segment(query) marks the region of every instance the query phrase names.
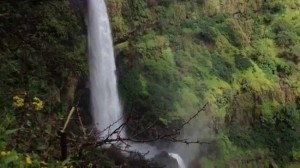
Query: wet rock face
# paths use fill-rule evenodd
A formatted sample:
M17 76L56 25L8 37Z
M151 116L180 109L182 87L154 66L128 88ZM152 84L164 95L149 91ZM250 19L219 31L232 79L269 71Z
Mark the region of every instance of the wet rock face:
M153 159L153 161L157 163L160 166L167 168L179 168L176 159L173 158L169 156L169 154L165 151L162 152L156 155Z

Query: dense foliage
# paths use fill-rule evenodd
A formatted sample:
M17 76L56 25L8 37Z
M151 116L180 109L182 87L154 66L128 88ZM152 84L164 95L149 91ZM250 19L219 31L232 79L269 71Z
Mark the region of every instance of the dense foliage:
M5 0L0 2L0 79L0 149L1 153L0 160L0 167L57 167L66 163L56 162L60 156L59 146L59 140L57 137L57 132L63 124L63 120L67 114L68 106L72 105L74 97L74 90L76 86L73 81L87 74L85 29L81 17L72 10L68 1L59 1L55 0L43 1L9 1Z
M134 36L130 36L126 41L116 46L117 56L120 67L120 87L127 115L145 116L145 120L159 119L167 126L179 118L185 118L206 102L210 102L210 113L199 117L214 121L213 127L215 131L214 139L217 146L213 152L205 157L195 157L198 166L208 167L225 165L230 166L249 166L257 164L263 166L262 161L266 165L294 165L299 161L299 148L298 143L299 135L299 110L295 109L300 92L299 77L299 60L298 53L300 20L298 16L300 5L297 1L280 0L272 1L215 1L198 0L186 1L170 0L166 1L150 0L145 1L137 0L113 0L108 2L112 20L118 19L121 23L112 22L115 38L121 35L125 35L130 30L135 30ZM134 19L125 13L129 8L134 11Z
M122 39L115 47L119 78L119 86L125 114L139 120L139 126L132 122L128 129L130 133L132 127L141 127L156 120L160 121L159 127L142 135L150 137L164 128L170 127L180 120L186 119L208 101L209 107L200 117L202 121L197 125L206 125L213 130L214 135L205 135L201 129L195 131L211 141L212 150L203 151L199 148L201 154L192 156L192 164L196 167L296 167L300 165L300 126L300 67L300 3L296 0L256 0L250 1L188 0L107 0L112 29L115 41ZM78 147L75 142L83 139L75 120L71 129L73 140L70 144L70 156L66 161L57 162L60 158L58 131L67 117L67 111L78 99L81 90L79 86L87 75L86 46L86 36L84 18L78 10L77 1L59 0L49 0L45 1L31 0L12 1L4 0L0 2L0 150L0 167L42 167L75 166L92 167L96 164L105 167L112 167L118 164L115 153L94 149ZM140 162L136 160L127 160L125 165L130 166Z

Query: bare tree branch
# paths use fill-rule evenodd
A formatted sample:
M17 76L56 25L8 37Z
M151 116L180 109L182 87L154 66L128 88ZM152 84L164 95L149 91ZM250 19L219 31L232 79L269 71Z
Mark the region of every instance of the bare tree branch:
M108 130L113 126L123 119L123 117L120 118L113 123L111 124L103 130L102 130L98 133L101 134Z
M103 137L99 137L97 138L101 139L96 142L90 142L84 144L86 145L90 145L101 146L105 144L124 143L122 144L128 145L127 142L142 143L146 143L158 141L160 140L172 142L190 144L210 144L210 142L204 142L197 140L193 140L193 141L186 139L178 139L177 137L180 133L181 130L187 125L203 111L205 111L206 107L207 107L208 103L207 103L201 108L187 120L181 124L178 128L169 133L164 134L155 136L155 137L144 139L136 139L138 136L148 131L153 128L157 125L158 121L155 121L147 126L147 127L140 131L136 130L132 136L124 137L119 136L124 129L130 118L127 118L125 122L124 122L113 131L107 135ZM100 132L100 135L105 131L109 129L114 125L119 122L122 118L119 119Z
M131 148L133 143L147 143L159 141L169 142L176 143L182 143L187 145L192 144L211 144L211 141L202 141L198 140L182 139L178 138L180 131L194 119L202 112L206 110L208 103L206 103L194 114L181 124L176 129L172 129L165 133L159 134L158 132L155 136L148 138L141 138L141 135L150 131L156 128L160 123L158 119L145 127L141 129L137 129L132 132L132 135L121 137L126 134L124 132L127 125L129 124L131 117L126 118L126 120L111 132L109 130L114 127L125 118L119 118L118 120L111 124L106 128L100 131L99 132L95 126L93 128L89 129L90 133L83 132L85 138L80 138L80 136L74 135L73 138L67 137L63 139L65 141L61 141L62 147L61 152L62 156L61 159L66 158L67 154L67 140L77 145L79 154L87 147L99 147L103 146L110 145L120 151L124 152L141 157L147 155L150 151L142 153L139 151L135 151ZM81 119L79 113L78 115L81 125L81 129L85 130L83 127ZM106 130L109 133L105 134ZM70 112L72 114L72 108ZM70 114L67 118L69 118Z

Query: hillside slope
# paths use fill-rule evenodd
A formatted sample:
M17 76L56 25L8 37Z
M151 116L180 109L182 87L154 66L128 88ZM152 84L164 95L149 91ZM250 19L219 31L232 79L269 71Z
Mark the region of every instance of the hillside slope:
M123 37L116 46L118 60L121 92L126 112L131 115L144 116L145 120L151 120L155 117L160 119L162 123L167 125L180 118L186 118L192 114L205 103L209 102L210 107L205 114L201 114L198 125L208 126L212 129L208 135L199 129L194 131L205 139L209 139L216 143L213 150L210 154L195 156L194 164L205 167L225 165L235 167L257 164L261 167L298 161L298 157L299 119L300 73L299 68L300 56L299 50L300 44L300 20L299 15L300 3L296 1L281 0L271 1L242 1L238 0L224 1L217 1L195 0L189 1L169 0L165 1L153 0L142 1L138 0L113 0L108 2L113 30L116 41Z
M208 103L208 107L183 129L179 137L208 143L200 145L186 145L170 143L152 143L158 146L168 147L178 151L190 167L300 167L300 162L300 67L300 0L107 0L116 52L119 88L125 115L131 117L128 128L128 135L136 128L143 128L157 120L157 125L146 132L142 132L139 138L152 138L162 133L174 130L181 123L197 112L204 104ZM49 0L45 1L29 0L18 1L2 0L0 6L0 167L143 167L149 167L153 164L143 159L127 158L114 148L102 149L95 147L96 138L89 127L90 122L88 117L89 89L85 87L88 75L86 28L84 16L85 9L84 0ZM60 140L62 136L59 132L67 119L68 112L75 105L76 110L67 129L67 148L68 156L66 160L61 161L62 147Z

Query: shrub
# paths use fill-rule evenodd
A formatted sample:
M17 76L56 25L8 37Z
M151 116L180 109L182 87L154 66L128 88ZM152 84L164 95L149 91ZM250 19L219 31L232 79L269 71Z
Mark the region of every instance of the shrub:
M254 139L249 135L249 131L244 129L237 125L234 125L230 126L228 134L229 134L228 136L229 140L233 142L233 143L239 147L244 148L248 148L253 147L257 145Z
M288 161L291 156L293 149L297 149L300 145L298 141L299 137L299 130L295 129L300 123L299 111L292 105L282 106L278 111L274 111L272 118L266 120L261 118L257 120L253 120L250 128L248 129L242 128L238 125L233 125L229 128L228 135L229 133L229 138L234 144L238 146L246 149L261 148L267 148L271 152L271 156L278 161Z
M225 22L226 20L230 15L221 13L219 14L218 14L212 17L213 18L208 18L208 19L213 21L213 22L218 24L221 23Z
M159 0L158 4L163 6L167 7L171 4L175 2L175 0Z
M205 4L207 0L196 0L197 4L201 5L205 5Z
M251 53L251 57L259 66L262 69L266 72L270 74L274 74L276 71L276 60L277 50L276 46L273 41L274 40L268 39L261 39L253 43L253 53Z
M293 33L295 32L286 31L283 31L279 32L276 36L276 41L277 45L284 47L286 47L291 46L296 44L297 40L297 34Z
M215 40L217 36L217 34L215 30L212 26L205 26L201 31L198 36L200 37L200 39L204 40L206 42L215 43Z
M292 61L297 64L300 62L300 46L298 45L296 45L292 47L287 50L285 50L282 52L280 54L281 57L286 59Z
M248 69L252 65L249 58L247 58L244 56L240 54L236 54L235 57L235 63L236 67L240 70L244 70Z
M269 12L273 14L277 13L281 13L284 12L285 8L284 4L283 3L275 0L275 3L274 0L266 0L263 5L263 9L271 11Z
M288 22L285 20L281 20L277 21L277 22L273 24L273 30L276 34L277 33L284 31L292 31L293 26Z
M293 31L293 27L290 23L285 20L278 20L273 26L273 30L276 35L275 38L277 45L284 47L290 46L296 44L297 40L297 34Z
M281 107L278 111L275 112L271 121L261 121L258 123L254 123L253 128L252 137L256 139L256 141L269 149L273 154L275 159L279 161L284 161L288 160L290 156L293 149L299 147L299 141L298 143L299 135L299 130L295 129L300 122L299 113L295 106L291 105Z
M293 61L297 64L300 62L300 45L296 45L297 46L293 46L291 49L291 53L293 57Z
M185 21L180 25L185 28L196 29L199 25L198 21L192 20L189 20Z
M143 0L127 0L128 4L129 5L125 6L125 11L127 11L127 18L129 19L128 22L140 25L141 23L145 23L146 22L148 18L148 14L149 10L147 8L147 3Z
M280 63L282 64L278 64L277 67L277 72L278 72L285 75L290 75L292 71L291 66L287 65L289 64Z
M212 72L214 74L222 79L227 82L230 83L233 81L232 72L233 74L233 69L231 64L229 63L223 58L218 54L214 53L213 55L212 53L212 57L211 59L213 67Z
M233 26L239 26L237 25L233 25L236 24L232 21L228 22L225 26L222 26L220 30L226 37L231 44L237 47L241 47L243 43L243 39L242 32L238 29L237 29Z
M297 96L295 100L296 106L297 109L300 110L300 96Z

